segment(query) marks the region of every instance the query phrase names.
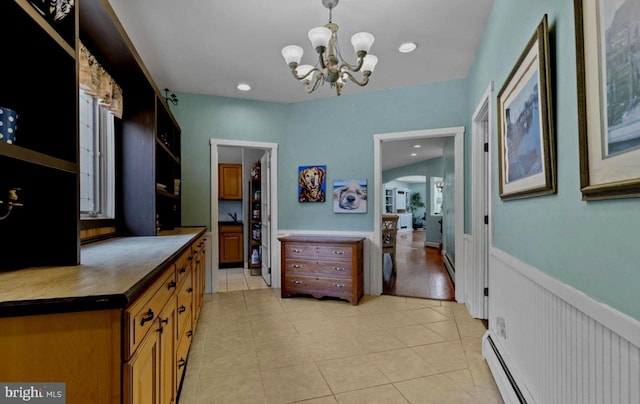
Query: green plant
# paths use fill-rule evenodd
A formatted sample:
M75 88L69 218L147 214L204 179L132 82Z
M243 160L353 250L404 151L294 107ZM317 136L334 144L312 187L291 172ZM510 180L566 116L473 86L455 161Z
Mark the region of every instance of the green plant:
M416 192L411 194L411 198L410 205L412 212L415 212L418 208L425 207L425 205L422 200L421 195L420 193Z

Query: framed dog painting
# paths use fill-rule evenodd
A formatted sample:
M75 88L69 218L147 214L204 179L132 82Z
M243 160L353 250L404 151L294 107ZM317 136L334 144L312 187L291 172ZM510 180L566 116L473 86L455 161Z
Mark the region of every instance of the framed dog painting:
M326 186L325 182L326 176L326 166L300 166L298 172L298 202L326 202Z
M351 180L334 180L333 185L333 209L334 213L367 213L367 179L353 179Z

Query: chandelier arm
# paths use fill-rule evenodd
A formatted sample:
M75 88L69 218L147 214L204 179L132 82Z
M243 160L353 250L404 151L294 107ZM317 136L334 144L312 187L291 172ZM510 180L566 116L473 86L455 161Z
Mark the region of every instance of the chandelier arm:
M301 76L298 76L295 68L293 69L291 69L291 71L293 75L297 80L301 81L308 77L311 74L316 71L320 72L321 71L317 68L314 68L308 71L305 75Z
M367 71L363 73L363 79L361 82L356 79L349 71L344 71L343 74L346 74L350 80L359 86L364 86L368 83L369 79L369 77L371 73Z
M360 71L364 61L364 56L360 56L362 57L358 57L357 63L356 65L352 65L348 63L341 59L343 63L340 66L340 68L341 72L345 66L349 71L356 72Z
M310 91L307 91L310 93L316 90L323 81L323 77L322 74L319 74L316 78L314 82L313 86Z

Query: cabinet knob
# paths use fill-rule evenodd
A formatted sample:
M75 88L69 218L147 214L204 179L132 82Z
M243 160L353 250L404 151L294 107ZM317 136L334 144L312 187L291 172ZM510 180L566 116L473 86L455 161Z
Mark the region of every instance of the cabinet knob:
M193 288L191 287L190 286L187 290L188 293L192 293L193 292Z
M292 280L292 283L297 285L302 284L302 281L298 280Z
M184 267L182 267L179 271L180 274L182 274L186 272L186 268Z
M171 281L167 284L167 288L170 289L174 288L176 287L176 283L175 281Z
M334 267L333 269L336 271L340 272L344 272L345 270L345 268L343 267Z
M339 255L343 255L344 253L344 251L339 250L335 250L334 249L333 254Z
M293 247L292 252L296 253L300 253L302 251L299 249L294 248Z
M335 287L339 288L343 288L346 286L343 284L336 284L338 283L332 285Z
M178 309L178 311L180 314L185 312L186 311L186 307L183 305L181 305Z
M161 327L163 326L159 327L156 331L161 334L163 333L163 327Z
M292 264L292 267L298 269L298 268L302 268L304 266L301 264Z
M142 326L147 322L152 321L154 317L154 313L151 308L149 308L147 313L146 314L141 320L141 326Z
M166 319L162 319L161 322L161 323L166 324L168 324L169 320L168 316Z

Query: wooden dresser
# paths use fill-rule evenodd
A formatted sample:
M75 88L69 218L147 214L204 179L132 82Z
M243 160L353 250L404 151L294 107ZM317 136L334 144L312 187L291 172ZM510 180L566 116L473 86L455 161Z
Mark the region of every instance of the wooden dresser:
M359 300L364 295L363 266L363 237L309 236L287 236L279 238L281 245L281 293L283 298L298 294L310 295L318 298L326 296L336 297L350 301L353 305L357 305Z

